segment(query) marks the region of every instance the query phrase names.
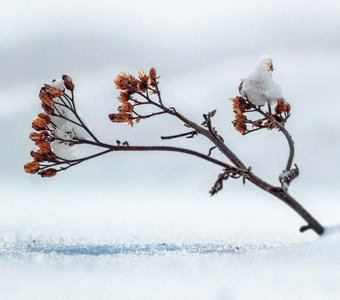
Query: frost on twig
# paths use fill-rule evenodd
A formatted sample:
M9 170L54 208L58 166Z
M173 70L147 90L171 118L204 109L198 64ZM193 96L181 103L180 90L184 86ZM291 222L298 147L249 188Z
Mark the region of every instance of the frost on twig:
M214 195L223 189L223 182L229 179L230 178L237 179L241 177L243 177L243 184L245 184L246 174L250 172L251 168L250 168L247 170L242 170L237 168L231 167L233 168L225 168L223 173L219 174L218 178L215 183L214 185L209 192L212 197Z
M294 165L295 167L287 171L288 170L284 170L279 176L279 180L283 189L287 191L290 184L294 179L298 177L299 173L299 169L297 165L295 163Z

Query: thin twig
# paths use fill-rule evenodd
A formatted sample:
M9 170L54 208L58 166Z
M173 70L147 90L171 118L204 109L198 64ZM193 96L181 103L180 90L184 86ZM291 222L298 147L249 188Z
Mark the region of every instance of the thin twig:
M195 131L192 131L188 132L180 134L168 136L161 136L161 139L164 140L172 139L176 138L183 137L193 136L197 134L197 132Z

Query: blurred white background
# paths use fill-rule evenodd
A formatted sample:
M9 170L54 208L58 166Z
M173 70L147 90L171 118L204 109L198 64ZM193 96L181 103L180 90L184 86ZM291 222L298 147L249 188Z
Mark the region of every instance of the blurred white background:
M243 137L236 132L231 123L233 116L230 98L236 95L240 79L249 73L256 59L264 53L273 57L275 69L274 76L282 85L287 99L292 105L292 116L287 125L296 143L296 162L302 172L290 191L325 224L335 222L340 210L338 199L340 167L339 113L340 36L339 1L300 1L296 2L278 1L62 1L0 1L0 23L1 27L0 48L0 133L2 140L0 156L1 219L0 226L5 235L15 234L29 240L29 233L52 235L50 228L57 230L62 237L79 234L80 227L85 239L90 238L88 223L99 233L116 238L114 233L102 229L111 226L126 233L123 237L128 240L136 238L200 239L202 231L207 230L204 239L222 239L237 236L242 240L246 234L256 238L259 231L266 230L273 235L302 238L296 230L302 221L276 200L249 184L243 187L240 180L227 182L223 191L212 199L207 193L221 170L204 162L180 155L160 153L113 153L78 166L51 179L44 179L23 173L23 164L30 160L29 152L35 147L28 138L31 122L40 110L38 95L41 85L64 74L71 75L76 85L76 100L83 115L94 131L106 142L114 142L118 139L145 145L174 144L207 151L211 145L201 138L162 142L159 136L179 133L186 129L176 120L161 117L143 121L132 128L124 124L112 124L106 116L117 109L118 102L113 80L119 72L126 71L133 73L155 66L161 76L161 88L165 102L200 123L203 114L213 109L218 109L215 125L228 144L254 172L273 184L286 162L288 147L281 133L265 131ZM261 210L270 207L275 213L261 217L260 226L250 222L246 210ZM242 232L238 230L240 224L244 224ZM289 226L281 226L289 220ZM118 223L117 215L123 216Z

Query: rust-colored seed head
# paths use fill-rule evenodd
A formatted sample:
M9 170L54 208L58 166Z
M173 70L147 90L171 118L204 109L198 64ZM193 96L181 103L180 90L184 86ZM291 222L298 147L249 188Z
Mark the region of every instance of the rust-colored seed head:
M143 93L145 93L148 87L148 83L143 81L138 81L137 86L137 88L138 92Z
M149 72L150 84L151 86L155 87L157 82L156 83L157 77L156 69L153 67L152 67Z
M66 75L63 75L62 78L64 82L64 84L67 90L73 91L75 87L75 86L70 76Z
M47 138L48 134L48 132L46 131L44 131L40 133L34 132L30 133L30 136L29 137L32 141L37 142L43 141Z
M233 109L236 114L243 114L245 112L246 108L246 104L245 100L241 97L238 97L238 96L233 99Z
M248 119L247 118L245 115L241 114L236 114L235 119L239 122L244 122Z
M48 168L50 169L46 169L40 172L39 175L41 175L41 177L45 177L48 178L55 176L57 174L57 170L53 168Z
M48 158L46 154L42 153L43 152L39 150L37 151L31 151L30 153L34 160L34 161L41 162L48 161Z
M42 130L46 129L48 124L48 123L45 119L38 117L40 118L35 119L32 123L32 128L39 131Z
M45 141L40 141L42 142L38 142L36 143L39 148L42 152L42 153L46 154L50 154L52 151L51 152L51 147L49 143Z
M242 134L246 133L247 129L247 126L245 122L247 119L245 115L241 114L236 114L235 119L233 122L233 124L236 130Z
M114 81L116 85L116 88L121 90L124 91L130 95L132 95L135 91L133 90L137 88L137 86L138 80L133 76L129 74L125 73L122 73L118 75Z
M32 162L26 163L24 166L24 168L25 172L30 174L34 174L38 172L40 168L39 162L38 161L34 161Z
M114 81L115 85L116 83L116 88L119 89L124 90L128 88L128 85L127 74L123 73L118 75L117 76Z
M119 100L122 102L125 102L130 100L130 94L124 91L120 92Z
M118 75L114 81L117 89L124 90L130 94L134 94L133 87L134 89L137 85L138 80L133 76L129 74L123 73L122 73Z
M291 110L291 107L289 103L285 103L285 107L284 108L285 112L287 112L289 114Z
M43 119L49 124L51 123L51 117L48 115L43 113L39 113L38 116L39 117Z
M41 100L43 104L44 105L50 108L53 107L54 101L53 102L53 98L47 91L46 93L46 88L44 87L40 89L39 97Z
M126 102L123 102L121 106L119 108L119 113L122 114L127 113L131 113L133 110L133 106L130 102L124 101Z
M276 114L280 114L284 112L285 110L285 103L283 99L278 99L276 104L275 111Z
M51 86L47 84L45 84L45 91L54 98L60 97L64 95L64 90L56 87L55 86Z
M53 107L51 107L47 105L44 103L42 103L42 107L45 113L49 115L53 115L54 111Z
M119 123L127 123L132 126L133 126L133 119L131 114L127 113L121 113L115 114L111 113L113 114L109 114L109 117L112 122Z
M147 84L149 78L145 73L145 72L141 70L138 74L138 76L140 80L141 81L146 83Z
M128 80L128 82L131 86L136 87L137 85L138 80L132 75L128 74L127 78Z

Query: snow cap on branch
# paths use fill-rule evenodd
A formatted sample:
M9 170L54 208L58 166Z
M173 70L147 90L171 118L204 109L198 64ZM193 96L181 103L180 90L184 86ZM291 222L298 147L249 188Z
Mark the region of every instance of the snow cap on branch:
M270 105L279 99L284 99L281 88L278 82L273 79L272 75L274 68L272 59L269 56L265 55L258 59L256 63L253 71L250 75L243 79L239 87L239 91L241 95L249 100L253 104L257 106L262 106L267 103Z

